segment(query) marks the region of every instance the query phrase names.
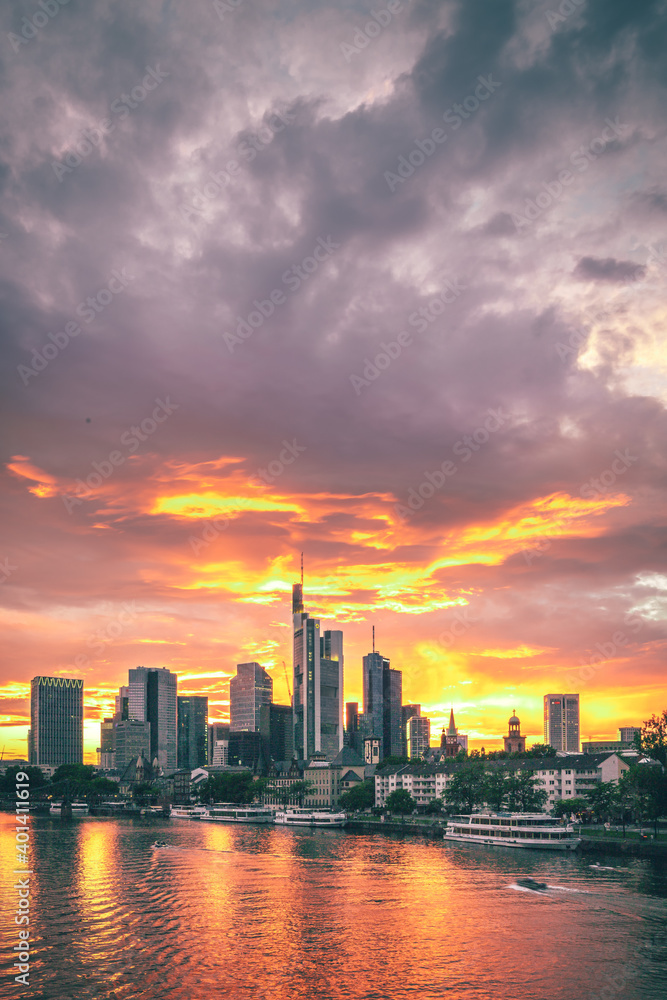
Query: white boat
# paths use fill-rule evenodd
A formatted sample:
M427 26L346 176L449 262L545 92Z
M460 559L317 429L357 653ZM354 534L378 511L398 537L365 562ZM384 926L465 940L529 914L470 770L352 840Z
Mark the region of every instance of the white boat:
M333 813L329 812L295 809L291 810L279 811L275 813L275 824L280 825L316 828L339 828L345 826L347 819L346 812Z
M273 822L274 810L255 807L224 804L218 805L214 804L208 807L206 815L202 815L198 818L216 822L239 823L268 824Z
M87 803L83 802L72 802L71 804L72 816L88 815L89 811L89 807ZM63 803L61 802L52 802L50 808L50 814L61 815Z
M576 850L582 839L575 835L572 825L563 826L552 818L541 813L487 813L454 816L448 822L444 839L488 845L535 849L564 850Z
M185 819L192 819L196 807L183 805L171 805L170 810L170 817L176 819L176 818Z

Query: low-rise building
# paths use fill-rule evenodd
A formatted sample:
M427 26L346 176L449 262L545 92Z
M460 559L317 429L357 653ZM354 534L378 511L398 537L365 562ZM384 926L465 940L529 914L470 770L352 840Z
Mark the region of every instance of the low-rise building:
M365 774L365 764L360 755L349 746L344 746L332 761L327 761L323 755L314 755L308 763L304 771L304 779L312 782L311 791L304 797L304 805L320 808L337 808L342 794L364 780Z

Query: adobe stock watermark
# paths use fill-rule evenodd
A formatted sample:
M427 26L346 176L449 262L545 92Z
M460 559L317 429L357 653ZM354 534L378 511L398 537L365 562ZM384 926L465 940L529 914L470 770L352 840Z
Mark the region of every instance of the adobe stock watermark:
M279 307L287 302L287 293L275 287L268 295L266 299L253 301L254 310L245 317L237 316L237 324L235 333L223 332L223 339L230 353L239 345L250 338ZM306 256L299 264L294 264L282 274L281 281L289 290L289 294L295 294L302 286L341 245L333 241L332 237L329 235L325 238L319 236L311 255Z
M5 583L12 573L19 568L11 563L9 557L5 557L0 563L0 585Z
M373 359L365 358L361 375L350 374L349 378L357 396L361 394L364 387L370 386L390 364L401 355L404 349L413 343L412 334L403 330L394 341L380 343L381 350ZM445 311L445 306L451 304L468 286L460 284L458 279L450 280L445 280L446 290L433 298L425 305L414 311L408 316L408 323L422 333Z
M400 520L404 522L415 512L421 509L426 501L433 497L436 492L442 489L448 479L456 475L459 467L450 459L445 459L437 469L424 473L425 479L417 486L409 489L405 505L399 504L394 505L394 509ZM466 463L490 440L491 436L506 425L511 419L511 415L503 412L502 408L488 410L486 418L471 434L466 434L452 446L452 454L461 458L461 463Z
M415 145L407 155L399 155L395 171L385 171L383 176L392 193L418 170L435 152L437 148L446 142L448 135L442 128L435 128L424 139L414 139ZM487 77L479 76L474 92L458 103L447 109L442 116L443 121L451 126L452 131L457 131L465 120L469 119L475 112L502 84L493 80L492 73Z
M544 14L552 31L555 32L560 24L564 22L573 14L586 4L586 0L563 0L557 11L549 10Z
M14 923L19 928L17 932L18 943L14 945L12 950L16 959L13 965L17 972L13 981L29 986L30 960L30 877L34 874L30 867L30 855L31 832L29 818L29 802L30 796L29 777L26 772L18 771L15 777L16 819L15 837L16 863L23 867L13 870L13 874L20 876L14 887L17 891L17 907L15 911Z
M66 323L64 329L55 333L49 332L47 336L51 342L44 345L41 350L30 348L33 356L31 366L21 364L16 367L24 385L28 385L30 378L39 376L59 354L66 349L72 339L82 332L81 325L73 321ZM126 274L125 267L119 271L114 269L106 286L98 290L94 296L89 296L77 305L75 312L88 324L104 311L117 295L122 293L134 278Z
M60 494L66 509L71 514L76 507L93 498L97 489L112 475L114 471L125 463L128 457L136 453L140 446L179 408L181 404L173 403L168 395L164 401L159 398L154 399L156 404L150 416L143 419L140 423L129 428L120 435L119 443L128 450L126 454L117 449L112 450L105 459L92 463L93 471L86 476L85 481L81 478L76 480L77 488L75 494Z
M583 484L580 490L581 497L585 499L596 499L607 494L618 479L622 475L635 463L639 460L639 456L632 455L627 447L622 453L619 449L614 452L614 458L609 467Z
M223 532L227 530L232 521L231 517L224 515L223 516L207 520L200 535L197 536L193 535L189 536L188 542L193 553L197 556L201 550L208 547L211 543L220 537Z
M523 214L516 212L511 215L517 233L530 226L552 206L563 197L567 189L577 177L569 169L562 169L554 180L542 182L543 191L537 194L534 199L526 199ZM570 154L569 161L580 173L585 172L588 168L604 151L608 145L622 136L631 126L620 123L617 116L613 121L609 118L605 119L605 129L588 144L583 144Z
M356 30L351 43L344 42L339 45L345 62L349 64L354 55L358 55L365 50L373 39L377 38L392 21L394 15L402 12L405 8L402 0L389 0L386 7L371 11L371 20L366 23L364 27Z
M570 690L577 689L572 685L580 685L591 680L601 668L619 653L623 653L631 638L624 632L618 629L604 642L595 644L595 651L588 658L581 661L577 673L567 675L566 683L570 685ZM635 634L642 629L644 622L642 618L631 612L627 612L624 617L624 625Z
M246 0L213 0L213 7L217 14L220 20L224 20L226 13L232 13L242 5Z
M285 439L280 443L284 446L277 457L268 463L266 468L258 469L254 475L249 479L249 483L254 486L261 486L273 484L277 478L283 474L287 466L292 465L300 454L302 454L306 451L306 447L298 444L295 437L291 442Z
M468 605L455 613L450 627L439 634L437 638L438 644L446 649L450 649L473 625L481 620L482 616L472 614Z
M94 653L102 653L106 644L115 640L130 626L134 624L137 618L146 609L136 605L136 601L130 601L121 603L121 608L112 621L102 628L96 630L89 635L85 641L85 645ZM91 661L84 653L75 655L73 669L85 669L91 665Z
M67 152L62 161L52 161L52 169L61 184L66 175L73 172L95 149L100 147L105 136L110 134L116 129L116 123L111 117L105 117L95 126L90 126L83 129L71 150ZM122 121L145 100L149 93L156 89L170 73L159 69L159 62L154 69L147 65L145 76L127 93L122 93L110 106L111 112Z
M241 166L237 159L231 159L225 164L225 168L217 171L209 171L208 175L210 179L202 186L195 189L190 202L179 205L179 211L184 221L188 222L194 217L200 219L206 215L206 206L217 198L239 173ZM276 134L282 131L296 120L296 116L286 111L280 112L276 111L269 115L255 133L251 133L239 143L237 154L249 163L253 161L258 153L271 144Z
M38 9L29 17L25 15L22 19L20 36L10 31L8 37L14 52L18 53L23 45L27 45L59 12L62 7L68 4L71 0L39 0Z

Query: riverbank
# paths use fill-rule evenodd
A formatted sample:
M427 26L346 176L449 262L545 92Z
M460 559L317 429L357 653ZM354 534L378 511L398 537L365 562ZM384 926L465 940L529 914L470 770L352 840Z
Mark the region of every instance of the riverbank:
M348 820L346 830L351 832L374 833L382 833L387 835L420 836L432 839L444 839L446 824L440 821L428 822L396 818L382 820L369 817L355 817ZM667 859L667 843L645 840L587 836L582 833L579 848L583 853L591 853L647 857L658 857Z

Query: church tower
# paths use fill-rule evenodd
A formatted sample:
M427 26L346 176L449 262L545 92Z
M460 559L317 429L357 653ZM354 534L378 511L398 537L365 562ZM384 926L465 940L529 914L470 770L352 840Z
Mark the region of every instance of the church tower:
M510 718L508 724L508 735L504 736L504 750L507 752L525 752L526 746L526 737L521 734L520 727L520 721L515 710L513 714Z
M458 740L458 730L455 724L454 718L453 707L450 712L450 719L448 728L442 730L441 743L441 749L444 749L445 758L456 757L462 748Z

